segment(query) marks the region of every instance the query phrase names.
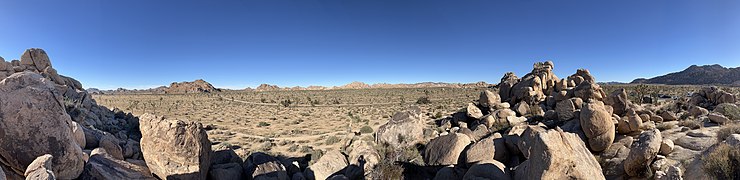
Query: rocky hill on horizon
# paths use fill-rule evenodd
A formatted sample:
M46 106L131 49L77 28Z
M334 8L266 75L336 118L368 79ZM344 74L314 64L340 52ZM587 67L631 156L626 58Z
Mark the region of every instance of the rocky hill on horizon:
M483 81L478 82L474 83L457 83L435 82L424 82L408 84L406 83L393 84L389 83L384 83L368 84L363 82L355 81L344 85L327 87L325 86L311 86L303 87L299 86L289 87L280 87L276 85L262 84L254 89L248 88L244 90L265 91L270 91L303 90L329 90L352 89L380 89L403 88L430 88L437 87L460 88L470 88L489 87L495 84L489 84Z
M730 68L724 67L718 64L714 64L712 65L701 65L703 66L693 65L682 71L672 73L647 79L645 78L639 78L632 81L631 84L656 84L679 85L721 85L740 86L740 67Z
M93 94L179 94L198 93L202 93L221 92L222 89L213 87L213 85L202 79L198 79L191 82L173 82L168 86L160 86L155 88L143 89L130 89L120 88L113 90L102 90L95 88L88 88L87 91Z

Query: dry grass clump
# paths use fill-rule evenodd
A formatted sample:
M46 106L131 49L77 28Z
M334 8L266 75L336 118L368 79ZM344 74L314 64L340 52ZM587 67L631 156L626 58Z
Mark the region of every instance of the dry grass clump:
M717 132L717 138L718 142L722 142L723 141L732 134L740 134L740 123L729 123L731 124L726 124L721 127Z
M702 159L704 163L702 169L708 174L713 177L717 179L736 179L740 178L740 149L731 146L724 143L720 143L716 148L712 150L709 154Z
M360 129L360 133L365 134L370 134L374 132L373 128L369 126L364 126Z

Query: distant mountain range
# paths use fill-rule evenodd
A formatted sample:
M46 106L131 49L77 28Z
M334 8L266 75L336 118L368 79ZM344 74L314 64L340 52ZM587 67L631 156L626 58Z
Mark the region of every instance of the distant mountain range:
M731 68L727 68L717 64L712 65L705 65L701 66L693 65L682 71L668 74L647 79L643 78L639 78L632 81L631 83L636 84L640 83L649 84L685 85L725 85L740 86L740 67Z
M213 86L209 83L201 79L190 82L174 82L169 85L171 86L162 86L154 88L138 90L139 89L128 90L130 89L119 88L115 90L100 90L95 88L91 88L87 89L89 93L98 94L174 94L197 93L203 93L218 92L222 91L222 90Z
M491 84L481 81L482 82L470 83L454 83L432 82L427 82L408 84L396 84L380 83L371 85L361 82L353 82L345 85L329 87L321 86L314 86L302 87L298 86L292 87L280 87L276 85L262 84L254 89L250 88L242 89L245 91L278 91L301 90L327 90L350 89L369 89L392 88L428 88L437 87L460 88L472 88L493 86L496 84ZM207 93L212 92L227 91L228 89L215 88L209 83L203 80L195 80L197 81L189 82L173 83L169 86L163 86L147 89L133 89L133 90L121 88L114 90L101 90L94 88L89 88L88 92L95 94L171 94L194 93ZM237 90L228 90L231 91L239 91Z
M496 84L489 84L485 82L481 81L482 82L470 83L454 83L432 82L427 82L408 84L397 84L379 83L370 85L362 82L352 82L348 84L340 86L327 87L323 86L314 86L302 87L298 86L292 87L280 87L276 85L262 84L255 89L249 88L244 90L251 91L268 91L291 90L325 90L348 89L371 89L394 88L427 88L438 87L461 88L465 88L488 87Z

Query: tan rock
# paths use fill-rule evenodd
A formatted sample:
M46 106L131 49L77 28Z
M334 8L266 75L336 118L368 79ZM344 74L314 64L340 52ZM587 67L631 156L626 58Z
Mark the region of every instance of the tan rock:
M21 64L24 65L33 66L37 72L43 72L44 69L48 67L52 67L48 56L44 50L42 49L35 48L31 48L26 50L21 57Z
M71 126L72 122L62 103L61 95L57 93L53 83L36 73L28 72L23 72L14 74L0 82L0 130L0 138L5 142L13 142L0 144L0 155L4 164L20 175L26 167L39 156L50 153L53 157L51 163L55 177L62 179L73 179L78 177L84 165L82 150L76 142Z
M196 179L206 179L210 165L211 142L209 140L206 132L201 124L192 122L188 123L177 120L169 120L149 114L145 114L140 117L140 128L142 135L140 146L142 153L151 172L161 178Z
M482 118L483 116L483 114L481 110L472 103L468 103L467 107L466 108L466 114L469 118L478 119Z
M87 163L81 176L81 179L140 179L155 180L146 165L141 165L118 159L107 153L105 149L101 148L95 148Z
M710 121L722 124L729 122L730 122L730 120L722 114L716 113L712 112L714 113L709 113L707 116Z
M673 150L675 146L672 140L670 139L663 139L660 147L659 152L661 155L665 155L666 156L670 154Z
M502 101L500 97L499 94L496 94L488 90L485 90L481 92L479 102L482 107L493 108Z
M457 164L459 158L465 148L472 142L470 138L466 135L458 133L454 133L438 137L433 139L426 145L425 150L424 156L423 158L426 164L434 166L439 165L448 165Z
M598 152L602 151L606 149L610 146L614 139L615 135L615 128L611 118L611 115L604 109L604 105L600 102L591 102L584 104L580 114L580 121L582 129L588 139L589 146L593 151Z
M494 136L490 136L479 141L471 145L467 151L465 151L465 161L469 164L473 164L483 162L489 162L493 160L502 161L506 161L508 156L505 144L505 140L499 136L499 137Z
M508 170L503 163L493 160L488 161L484 162L473 165L469 168L463 177L463 180L476 180L480 179L503 180L510 180L512 175Z
M630 152L628 156L624 162L624 169L627 174L631 176L643 177L648 174L650 164L655 157L658 153L660 149L662 141L662 137L660 131L656 129L651 130L643 132L639 137L637 142L631 148Z
M423 133L424 125L420 117L421 116L420 112L409 110L401 112L398 112L392 116L390 120L385 124L379 127L376 133L376 143L381 144L386 144L392 147L405 147L413 145L422 140L424 134Z
M306 173L310 178L311 176L316 177L313 179L326 179L336 172L338 172L348 166L349 164L345 156L339 150L333 150L328 152L324 155L315 163L309 166Z
M24 177L25 175L27 180L56 180L56 178L53 172L52 171L52 155L48 154L47 154L40 156L33 161L28 167L25 171L24 175Z
M536 131L528 143L531 145L529 158L518 166L515 170L515 179L605 179L599 164L583 142L576 134L564 132L557 127L556 129L544 131Z

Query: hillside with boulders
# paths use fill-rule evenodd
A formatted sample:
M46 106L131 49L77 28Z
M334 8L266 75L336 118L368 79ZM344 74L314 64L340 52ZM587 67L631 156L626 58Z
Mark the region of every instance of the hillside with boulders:
M647 84L656 84L679 85L725 85L740 86L740 67L731 68L727 68L717 64L712 65L705 65L701 66L693 65L682 71L668 74L647 79L643 78L635 79L630 83L636 84L640 83Z
M0 151L0 179L296 179L619 179L734 179L733 174L718 171L736 167L718 163L738 161L727 153L740 147L740 128L734 123L740 121L737 95L716 87L705 87L689 96L658 104L643 104L632 102L624 88L606 92L587 69L578 69L569 77L559 78L553 72L555 65L551 61L535 63L531 71L520 78L512 72L506 73L495 87L485 89L454 113L432 118L427 107L412 106L395 113L375 131L347 133L341 148L308 152L305 156L291 158L260 152L250 152L246 155L237 154L232 146L212 142L207 131L216 128L196 121L169 118L152 113L136 116L118 109L110 109L98 104L76 79L58 75L44 49L27 49L18 60L0 61L0 128ZM216 92L206 81L198 80L190 83L174 83L166 89L167 93ZM362 133L373 134L373 139L359 138ZM357 83L351 87L367 87Z

